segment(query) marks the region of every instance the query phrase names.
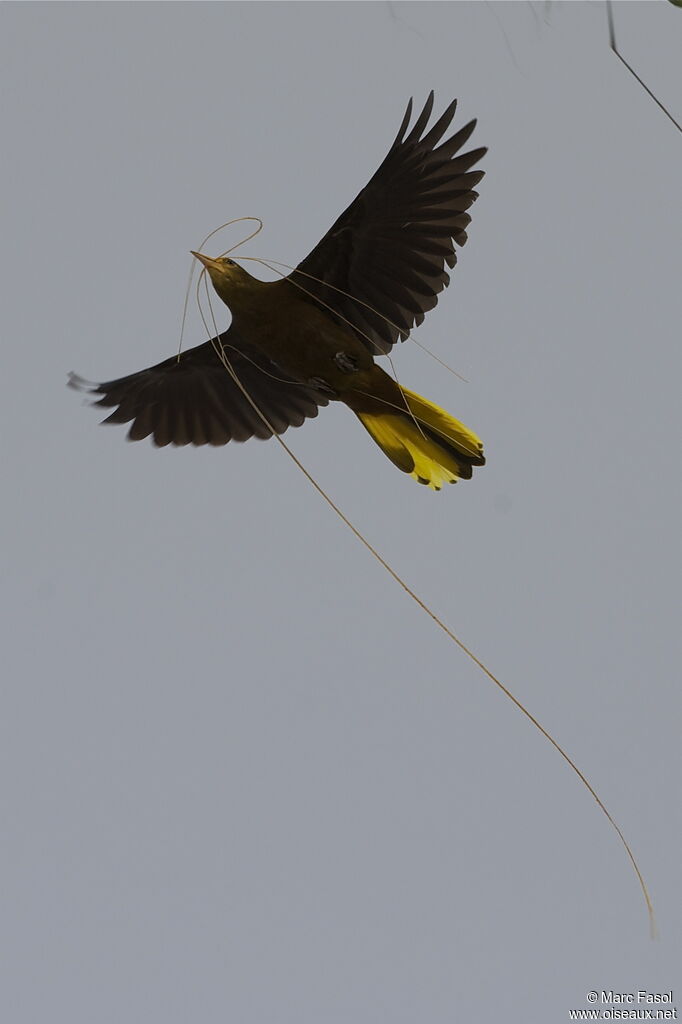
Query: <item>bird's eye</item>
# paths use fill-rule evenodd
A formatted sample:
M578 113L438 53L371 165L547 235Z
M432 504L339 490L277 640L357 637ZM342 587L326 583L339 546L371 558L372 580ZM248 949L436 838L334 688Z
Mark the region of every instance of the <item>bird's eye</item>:
M232 260L228 258L224 258L223 262L225 266L229 267L233 267L235 265L233 260Z

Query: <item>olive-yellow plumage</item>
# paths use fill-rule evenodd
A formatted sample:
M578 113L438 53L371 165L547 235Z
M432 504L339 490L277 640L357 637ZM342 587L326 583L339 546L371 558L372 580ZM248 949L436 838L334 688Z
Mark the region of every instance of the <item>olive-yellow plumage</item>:
M221 444L254 436L265 438L300 424L332 400L342 401L355 413L379 447L397 467L433 489L472 475L472 467L484 464L482 443L473 432L430 401L400 387L375 361L422 320L450 279L444 267L456 264L455 246L466 242L467 210L478 195L473 189L483 174L469 169L486 151L459 152L475 126L473 121L446 142L436 146L455 114L454 102L424 136L434 102L432 93L410 132L411 100L395 142L374 177L290 277L271 282L258 281L234 260L194 254L207 270L215 289L232 313L231 327L219 337L139 373L90 387L101 396L97 404L116 407L107 422L133 422L128 435L133 441L151 435L157 445ZM240 385L227 371L218 353L222 351ZM89 386L72 375L72 385Z

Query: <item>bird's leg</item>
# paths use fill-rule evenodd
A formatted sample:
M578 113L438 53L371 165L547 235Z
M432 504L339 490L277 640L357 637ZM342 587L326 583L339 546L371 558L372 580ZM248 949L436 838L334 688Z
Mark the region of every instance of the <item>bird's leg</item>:
M334 397L334 398L338 397L338 392L326 381L320 377L312 377L307 379L307 384L317 390Z
M342 351L340 351L334 355L333 359L338 369L345 373L353 373L358 371L358 362L357 358Z

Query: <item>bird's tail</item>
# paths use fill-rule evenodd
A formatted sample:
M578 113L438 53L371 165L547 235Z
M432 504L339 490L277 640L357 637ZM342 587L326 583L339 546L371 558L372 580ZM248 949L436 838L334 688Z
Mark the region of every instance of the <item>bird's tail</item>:
M458 479L469 479L472 475L472 469L485 463L482 442L474 433L440 407L411 391L401 387L396 401L387 401L381 398L357 392L344 396L344 400L356 414L371 436L387 456L398 468L410 474L419 482L439 491L444 482L453 483Z

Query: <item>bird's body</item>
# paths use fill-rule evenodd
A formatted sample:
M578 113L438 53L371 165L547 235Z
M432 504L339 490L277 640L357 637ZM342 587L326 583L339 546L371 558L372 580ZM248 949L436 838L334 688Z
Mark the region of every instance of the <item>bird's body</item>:
M352 387L353 376L342 368L343 361L335 358L341 351L355 364L359 375L368 373L376 365L369 351L353 331L338 323L300 288L287 278L266 283L255 278L233 261L212 261L219 265L211 276L218 295L230 309L234 330L290 374L304 381L320 381L336 397Z
M258 280L232 260L194 253L208 271L215 289L232 313L232 326L219 337L139 373L90 387L101 396L97 404L116 407L107 422L133 422L128 435L133 441L151 435L157 445L222 444L255 436L266 438L317 415L318 408L335 399L349 406L394 465L433 488L472 475L472 467L485 463L479 437L439 407L400 386L375 361L420 323L450 279L444 267L456 264L455 243L463 246L470 217L466 211L478 195L473 189L483 172L468 170L485 153L484 149L458 154L476 124L471 122L445 143L435 147L454 116L454 102L424 136L433 105L433 93L408 135L411 100L396 140L374 177L291 276L271 283ZM73 375L72 382L77 388L88 384Z

